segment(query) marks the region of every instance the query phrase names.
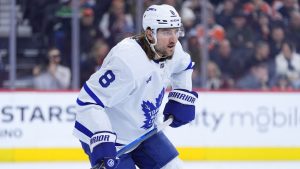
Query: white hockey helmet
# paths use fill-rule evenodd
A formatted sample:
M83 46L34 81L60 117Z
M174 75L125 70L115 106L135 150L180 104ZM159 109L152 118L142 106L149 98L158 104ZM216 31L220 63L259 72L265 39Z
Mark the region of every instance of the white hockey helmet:
M152 5L149 7L147 9L144 13L143 18L143 29L145 30L148 28L152 29L156 34L157 29L162 28L180 28L182 27L181 18L175 8L169 5L165 4L161 5Z
M156 51L154 46L157 44L157 30L161 28L178 28L177 35L177 37L181 37L184 36L184 32L182 28L181 18L175 8L169 5L165 4L161 5L152 5L149 7L147 9L144 13L143 18L143 28L145 32L149 27L151 29L154 35L154 42L150 43L147 37L146 38L147 41L150 46L152 51L156 54L155 59L158 59L167 57L169 56L160 56Z

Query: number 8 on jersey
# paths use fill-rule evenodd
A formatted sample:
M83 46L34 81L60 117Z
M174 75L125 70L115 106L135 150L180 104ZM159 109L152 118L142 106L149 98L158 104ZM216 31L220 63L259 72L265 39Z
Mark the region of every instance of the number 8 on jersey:
M101 86L105 88L109 86L115 79L115 75L114 74L111 70L107 70L99 79L99 82Z

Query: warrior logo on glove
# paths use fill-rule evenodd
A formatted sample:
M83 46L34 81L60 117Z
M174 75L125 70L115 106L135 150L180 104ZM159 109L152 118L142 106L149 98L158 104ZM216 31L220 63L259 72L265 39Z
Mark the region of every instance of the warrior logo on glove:
M198 94L196 92L183 89L174 89L174 90L170 92L168 96L169 100L166 105L163 113L164 115L164 120L168 119L168 117L172 115L175 118L170 126L175 128L186 124L195 119L195 106L194 104L197 98L198 98Z

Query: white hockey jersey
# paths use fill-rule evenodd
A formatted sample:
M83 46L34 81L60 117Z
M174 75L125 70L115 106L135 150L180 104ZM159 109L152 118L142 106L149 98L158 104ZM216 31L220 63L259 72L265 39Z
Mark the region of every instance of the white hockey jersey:
M193 64L189 55L183 51L181 44L177 41L174 54L172 59L163 61L158 63L149 59L144 51L138 43L133 38L126 38L115 46L109 53L105 59L103 64L99 70L93 74L90 78L84 85L81 90L77 100L77 110L74 134L77 138L89 145L90 139L95 132L108 131L116 133L117 137L116 145L126 145L135 139L153 128L156 117L163 99L166 88L170 83L173 89L185 89L192 90L191 76Z

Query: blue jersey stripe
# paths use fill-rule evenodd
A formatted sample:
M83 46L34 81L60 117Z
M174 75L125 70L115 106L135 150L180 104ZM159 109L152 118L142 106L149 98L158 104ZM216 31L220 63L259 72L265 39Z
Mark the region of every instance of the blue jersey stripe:
M192 59L189 64L185 70L192 69L193 69L194 65L194 62L193 64Z
M87 102L85 102L81 101L78 97L76 101L77 103L77 104L81 106L92 105L96 105L98 104Z
M75 123L75 128L87 136L91 138L93 135L93 133L88 129L80 123L77 121Z
M105 106L104 105L101 101L93 92L88 86L85 82L85 84L83 86L85 90L94 101L99 105L104 108Z

